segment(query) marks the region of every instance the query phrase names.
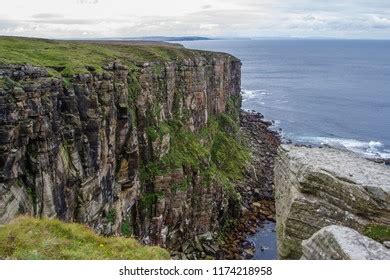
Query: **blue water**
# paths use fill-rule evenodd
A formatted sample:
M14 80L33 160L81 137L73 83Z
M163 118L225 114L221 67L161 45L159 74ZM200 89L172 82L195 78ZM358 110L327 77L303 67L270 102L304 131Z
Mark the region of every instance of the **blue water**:
M251 242L255 245L255 253L251 259L258 260L272 260L277 259L277 239L275 231L276 226L275 222L270 221L266 221L260 226L259 226L255 234L249 235L246 239Z
M228 52L242 60L242 86L244 98L243 107L261 112L268 119L275 120L276 129L281 128L283 136L294 141L309 144L325 144L351 150L368 156L390 158L390 41L336 40L218 40L214 41L202 41L180 42L188 48Z

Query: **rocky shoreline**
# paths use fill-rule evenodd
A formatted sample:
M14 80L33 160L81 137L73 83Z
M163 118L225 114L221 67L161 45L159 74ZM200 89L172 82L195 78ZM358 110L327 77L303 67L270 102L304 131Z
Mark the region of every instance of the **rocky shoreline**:
M280 165L280 159L282 147L287 147L282 142L280 135L276 132L271 130L272 122L266 121L261 113L240 111L240 133L250 149L252 156L251 162L247 167L244 179L235 185L241 196L241 208L237 212L236 218L226 225L219 234L207 234L188 242L183 245L183 252L173 252L172 257L176 259L229 259L233 260L250 259L254 257L256 249L253 243L248 240L248 236L255 234L267 221L276 222L278 218L278 227L280 231L282 221L276 214L275 204L279 204L279 217L283 211L281 207L280 187L280 175L281 169L275 165ZM358 160L359 156L350 152L324 147L319 148L296 144L288 145L293 149L302 150L307 154L323 151L323 159L330 155L329 149L334 153L346 156L350 155ZM309 248L303 247L309 252L302 258L320 258L320 254L327 254L333 258L354 258L340 248L337 256L325 250L315 255ZM369 165L373 164L379 168L383 168L379 162L374 163L370 160L363 158L359 159ZM334 224L354 226L346 221L335 219ZM378 258L376 250L366 252L370 258ZM337 172L342 172L342 169L356 168L346 161L344 168L339 168ZM352 205L350 211L356 215L356 222L361 214L353 209ZM328 218L317 217L317 223L324 223ZM309 238L314 230L305 232L305 238ZM323 202L317 209L321 209L329 204ZM284 237L278 236L279 242L286 242ZM387 209L383 211L383 215L388 215ZM286 232L291 231L291 222ZM362 240L372 240L366 238L362 234ZM275 197L274 190L276 190L278 197ZM338 164L334 159L332 164ZM313 208L308 203L307 208ZM279 248L279 254L284 251ZM304 241L305 246L310 243ZM284 254L277 256L284 258ZM305 213L310 210L301 210ZM317 244L318 249L322 244ZM297 244L302 243L300 239ZM279 185L274 187L274 183ZM297 215L302 212L297 211ZM275 231L275 236L279 233ZM293 162L289 164L297 164ZM347 226L346 230L350 230Z
M355 153L355 154L360 156L367 160L375 163L382 164L386 166L390 166L390 158L384 158L379 155L373 156L369 156L352 151L346 148L336 147L326 144L321 144L317 145L309 144L296 143L289 139L282 138L282 144L291 145L298 147L315 148L329 148L347 152Z

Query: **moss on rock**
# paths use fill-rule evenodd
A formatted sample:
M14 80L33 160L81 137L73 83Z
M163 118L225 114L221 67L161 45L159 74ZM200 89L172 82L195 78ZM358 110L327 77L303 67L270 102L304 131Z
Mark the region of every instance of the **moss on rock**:
M363 232L364 234L365 235L379 242L390 241L390 227L389 225L371 224L367 226L366 227Z

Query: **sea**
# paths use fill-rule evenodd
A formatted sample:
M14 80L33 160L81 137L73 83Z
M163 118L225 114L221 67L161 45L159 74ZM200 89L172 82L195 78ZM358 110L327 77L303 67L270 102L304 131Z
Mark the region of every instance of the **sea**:
M390 41L372 40L341 40L267 39L251 40L208 40L179 42L188 48L230 53L242 61L242 81L243 109L259 111L269 120L273 120L273 129L279 130L284 138L296 143L316 146L327 145L352 151L368 157L390 159Z

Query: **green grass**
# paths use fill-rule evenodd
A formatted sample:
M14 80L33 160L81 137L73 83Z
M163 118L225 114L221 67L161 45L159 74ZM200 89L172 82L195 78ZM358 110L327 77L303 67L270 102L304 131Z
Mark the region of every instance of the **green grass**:
M156 126L151 126L147 128L146 129L146 133L149 139L153 142L157 140L158 139L162 140L163 136L171 131L168 125L164 123L160 124L162 125Z
M379 242L390 241L390 226L388 225L371 224L371 225L366 226L366 227L363 232L365 235Z
M0 259L22 259L26 260L37 259L62 259L77 260L121 259L125 260L142 259L146 260L153 259L169 259L170 257L168 252L162 248L145 246L140 245L135 239L130 238L108 237L99 236L85 226L78 224L61 222L57 220L42 219L38 219L27 217L19 217L11 223L0 227Z
M155 61L165 61L191 57L198 52L181 47L177 45L149 44L114 43L110 44L106 42L88 42L66 41L0 36L0 64L30 64L36 66L42 66L53 69L53 72L66 77L76 74L94 71L100 72L106 63L118 59L125 65L132 65L136 62ZM208 52L202 52L204 55Z

